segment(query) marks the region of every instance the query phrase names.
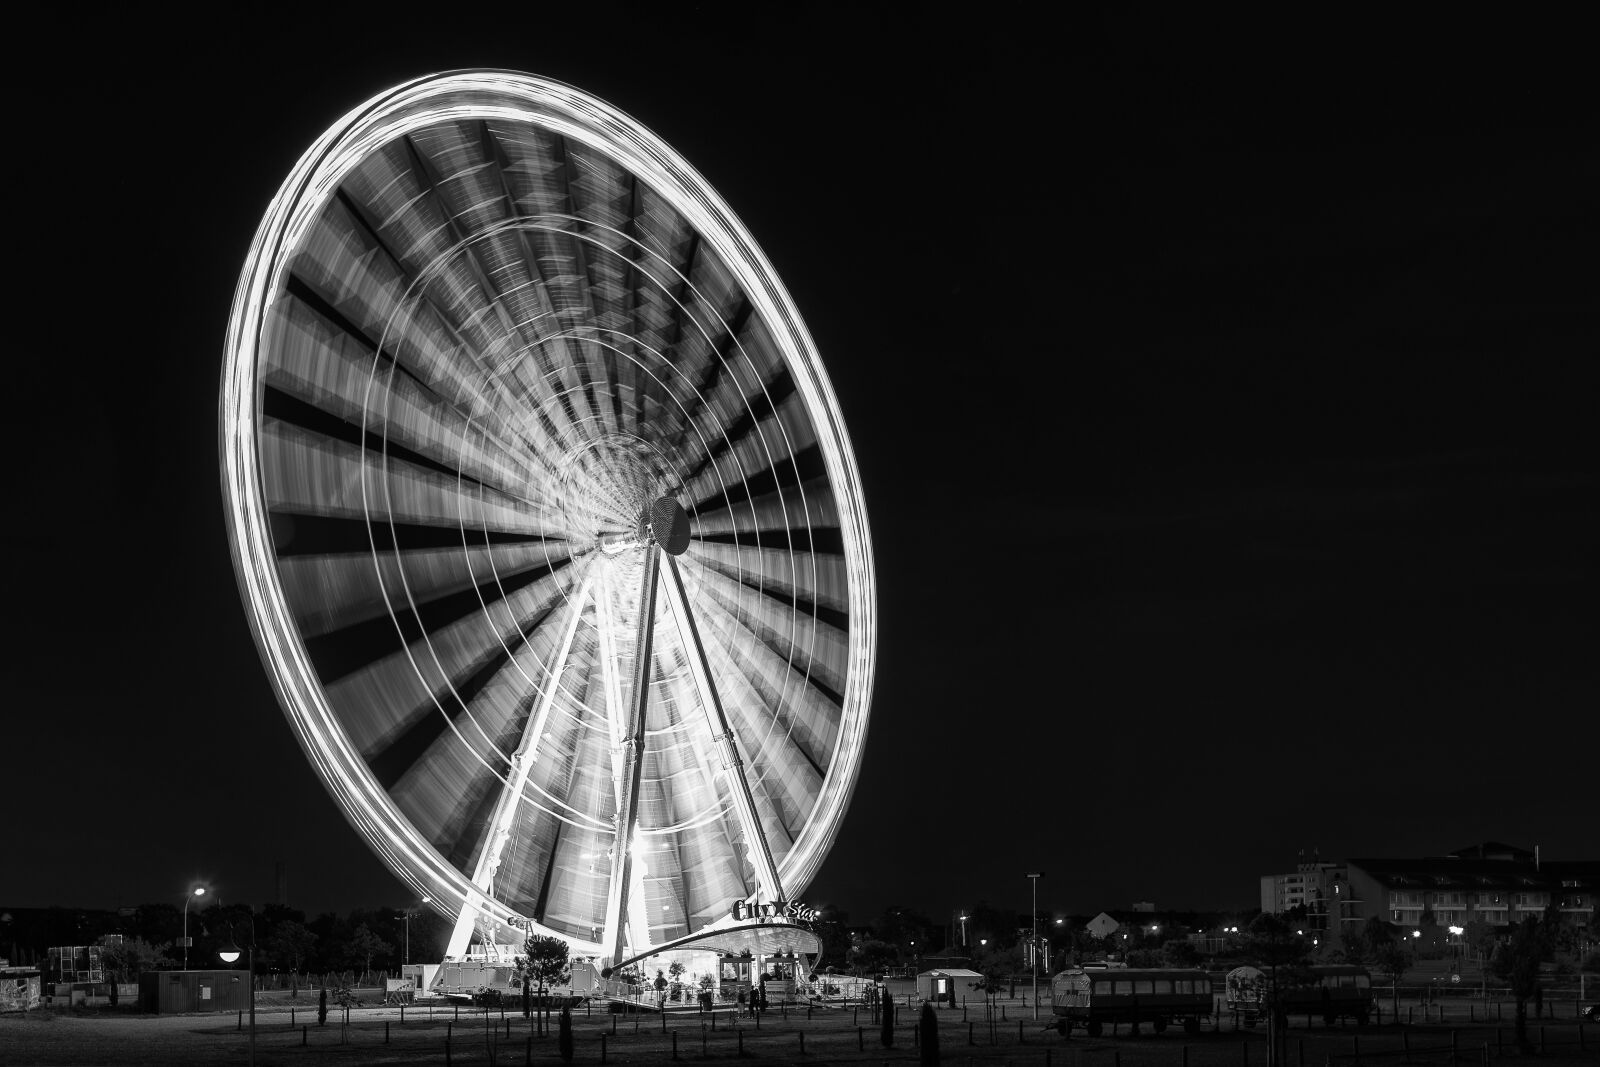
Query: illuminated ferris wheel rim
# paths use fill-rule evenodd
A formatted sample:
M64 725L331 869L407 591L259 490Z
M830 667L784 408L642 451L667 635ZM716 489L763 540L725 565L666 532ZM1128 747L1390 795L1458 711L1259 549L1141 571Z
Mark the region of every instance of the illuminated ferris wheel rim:
M664 198L715 251L768 326L815 428L829 483L835 488L848 579L849 658L839 735L818 802L780 868L781 882L793 892L810 881L836 835L856 780L873 678L876 626L871 550L858 473L835 396L804 324L776 273L742 223L703 178L661 139L616 108L563 83L512 71L467 70L420 78L385 92L351 111L322 135L300 159L269 206L249 252L231 312L221 403L221 449L232 553L253 632L275 690L313 764L353 824L401 877L447 912L460 913L462 904L533 932L552 932L494 900L420 835L376 780L342 728L288 608L275 560L257 437L261 425L257 385L264 327L296 248L346 177L371 151L413 130L464 118L527 123L608 154Z

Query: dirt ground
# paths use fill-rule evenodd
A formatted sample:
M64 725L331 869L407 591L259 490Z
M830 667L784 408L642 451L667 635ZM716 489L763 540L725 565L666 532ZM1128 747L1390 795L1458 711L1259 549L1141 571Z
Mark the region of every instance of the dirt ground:
M610 1016L577 1012L573 1019L576 1064L666 1064L676 1062L734 1061L826 1067L837 1064L916 1064L915 1013L900 1009L893 1048L886 1048L867 1011L818 1010L808 1020L803 1010L769 1014L760 1020L719 1015L712 1030L697 1013L668 1014L665 1033L659 1014ZM346 1026L341 1011L331 1008L327 1025L317 1026L313 1000L294 1014L273 1004L258 1012L255 1062L266 1067L361 1067L392 1064L491 1065L560 1064L554 1029L540 1037L533 1021L511 1014L406 1009L354 1008ZM1269 1067L1265 1035L1253 1029L1235 1033L1227 1023L1190 1037L1173 1028L1160 1035L1063 1038L1032 1019L1031 1008L1014 1002L988 1023L979 1009L940 1011L940 1063L965 1067L1033 1067ZM248 1031L235 1015L200 1014L161 1016L81 1011L37 1011L0 1017L0 1067L116 1065L236 1065L248 1060ZM1286 1067L1399 1067L1402 1063L1482 1065L1487 1060L1527 1060L1542 1067L1593 1067L1600 1062L1600 1030L1567 1022L1543 1027L1544 1054L1519 1054L1512 1046L1510 1028L1487 1025L1334 1028L1291 1026Z

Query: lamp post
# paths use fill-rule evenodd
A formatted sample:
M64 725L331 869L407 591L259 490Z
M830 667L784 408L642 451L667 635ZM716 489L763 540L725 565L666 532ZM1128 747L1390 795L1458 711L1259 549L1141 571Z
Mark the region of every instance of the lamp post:
M1042 876L1042 872L1034 872L1026 874L1031 884L1032 896L1030 960L1032 964L1033 1006L1033 1019L1038 1020L1038 955L1039 941L1037 931L1037 881Z
M253 961L254 943L254 923L252 914L252 941L247 950L247 978L249 985L249 1041L248 1064L253 1067L255 1060L256 1026ZM230 927L230 943L219 950L218 955L226 963L232 964L237 961L241 953L239 947L234 943Z
M401 913L405 923L404 964L409 965L409 919L414 906L409 906ZM431 897L423 896L420 901L421 904L427 904L431 903Z
M202 896L207 892L204 886L196 886L185 898L185 903L183 911L183 969L187 971L187 954L191 943L187 930L187 911L191 898Z
M963 912L959 917L961 928L961 942L963 947L967 946L967 925L968 916Z

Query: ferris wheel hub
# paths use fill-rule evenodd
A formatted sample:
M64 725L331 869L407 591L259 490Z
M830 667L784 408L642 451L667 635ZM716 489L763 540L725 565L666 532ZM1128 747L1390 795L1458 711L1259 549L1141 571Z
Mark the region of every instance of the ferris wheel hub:
M662 496L656 500L643 518L643 523L650 539L661 546L669 555L678 556L686 550L690 539L690 525L688 515L680 504L672 496Z

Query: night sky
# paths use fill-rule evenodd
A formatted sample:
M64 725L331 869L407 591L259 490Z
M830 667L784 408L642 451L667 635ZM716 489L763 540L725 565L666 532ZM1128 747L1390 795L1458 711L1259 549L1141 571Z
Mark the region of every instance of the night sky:
M1164 908L1249 908L1259 879L1317 848L1323 857L1437 854L1493 838L1562 858L1599 858L1596 393L1600 330L1595 209L1600 172L1592 65L1576 23L1173 22L1099 15L1040 23L1021 5L987 4L956 18L906 21L836 9L753 23L747 8L673 7L671 16L441 8L435 18L388 30L273 5L208 26L130 16L47 28L11 73L9 331L11 479L5 535L9 693L1 753L0 905L102 907L179 900L195 878L236 902L272 900L275 863L287 864L289 903L310 913L405 902L407 892L348 826L295 742L252 644L229 558L218 472L217 391L232 291L263 209L302 150L348 109L405 78L462 66L508 67L569 81L634 115L687 157L737 211L779 271L815 337L855 444L878 565L881 642L864 767L838 843L804 898L866 921L893 902L943 918L977 902L1027 908L1030 871L1042 871L1040 907L1084 915L1146 899Z

